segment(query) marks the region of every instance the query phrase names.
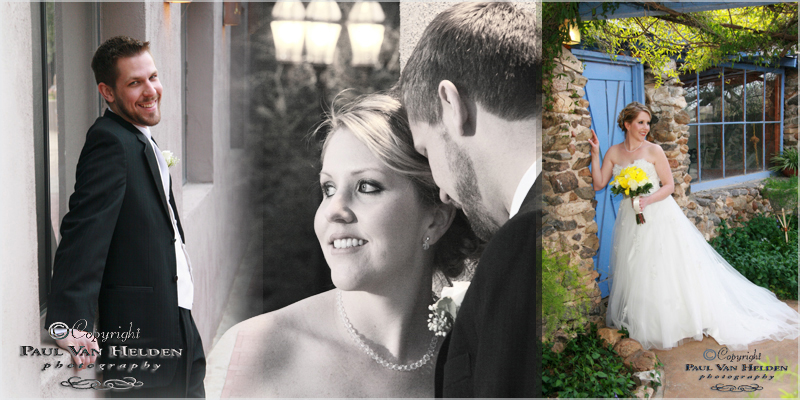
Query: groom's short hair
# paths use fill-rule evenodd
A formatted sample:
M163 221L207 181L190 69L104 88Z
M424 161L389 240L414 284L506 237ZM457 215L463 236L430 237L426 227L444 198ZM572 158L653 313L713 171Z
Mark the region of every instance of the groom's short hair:
M439 82L449 80L455 85L462 97L479 103L490 112L507 120L520 120L538 116L540 71L540 31L532 14L509 3L498 2L494 3L460 3L442 12L427 26L401 74L400 87L403 93L403 99L411 121L420 121L435 125L442 120L442 108L437 94Z
M99 46L94 55L91 64L97 84L102 82L113 88L119 75L119 71L117 67L117 61L121 58L133 57L138 55L144 51L149 51L149 41L142 41L126 36L117 36L109 39Z

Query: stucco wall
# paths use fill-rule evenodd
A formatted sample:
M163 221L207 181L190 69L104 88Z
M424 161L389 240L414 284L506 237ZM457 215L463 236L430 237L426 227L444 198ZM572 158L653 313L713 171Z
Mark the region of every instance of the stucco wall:
M3 146L0 157L0 181L4 184L0 194L0 254L2 261L0 268L3 277L0 298L0 308L2 315L0 322L1 342L0 383L4 396L15 397L39 396L39 375L31 363L19 362L19 346L29 343L38 343L39 329L38 312L38 296L34 288L38 287L37 249L34 147L33 121L33 102L30 93L34 90L30 66L32 62L31 41L31 6L27 3L0 2L0 13L4 21L0 24L0 70L6 78L0 80L0 91L5 94L0 97L0 118L3 122Z

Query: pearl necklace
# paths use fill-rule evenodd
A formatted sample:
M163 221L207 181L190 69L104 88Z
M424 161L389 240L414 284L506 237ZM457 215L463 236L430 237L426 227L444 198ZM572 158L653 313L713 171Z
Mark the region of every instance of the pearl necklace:
M625 142L623 142L623 148L630 153L632 153L639 149L644 143L646 140L641 143L640 144L637 148L632 150L628 150Z
M427 353L419 360L410 364L401 364L390 363L381 357L361 339L355 331L347 316L342 303L342 292L340 289L337 293L337 308L352 339L359 347L377 363L384 367L398 371L413 371L427 364L434 356L438 340L438 336L434 335L429 346Z

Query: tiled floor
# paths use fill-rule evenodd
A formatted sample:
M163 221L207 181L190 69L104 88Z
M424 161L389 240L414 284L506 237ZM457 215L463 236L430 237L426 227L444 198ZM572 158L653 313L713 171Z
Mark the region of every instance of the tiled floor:
M743 364L748 370L751 363L755 368L760 366L756 360L738 359L720 359L716 356L722 347L713 338L707 337L700 341L693 341L667 351L653 350L664 365L664 398L747 398L750 392L759 398L780 398L782 393L780 388L792 394L798 387L797 377L786 376L780 381L776 378L768 379L776 373L767 371L743 371ZM798 372L798 339L749 345L748 351L730 351L727 355L745 356L750 355L760 356L761 361L767 362L767 358L774 364L777 357L780 365L788 366L789 370ZM788 306L798 309L798 301L786 300ZM708 371L698 371L706 367ZM720 372L720 368L728 370Z

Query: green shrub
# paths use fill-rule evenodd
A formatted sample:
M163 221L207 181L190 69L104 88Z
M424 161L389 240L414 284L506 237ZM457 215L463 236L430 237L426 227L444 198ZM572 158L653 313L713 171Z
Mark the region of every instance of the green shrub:
M631 370L625 366L620 358L611 345L605 346L603 341L597 334L597 328L596 324L591 324L590 332L581 334L567 343L563 351L559 353L553 352L550 345L545 344L543 348L542 367L542 397L580 398L591 397L612 397L627 398L634 397L632 391L635 387Z
M765 180L765 186L762 193L763 197L769 199L774 212L779 214L783 208L788 214L790 212L797 216L798 204L798 176L793 176L789 178L769 178Z
M769 168L770 170L775 171L779 171L787 169L798 171L798 150L795 148L786 148L783 153L780 154L773 157L771 162L775 165Z
M797 279L798 253L798 226L797 217L793 215L787 215L787 219L790 226L788 244L776 217L760 214L755 216L740 227L730 229L724 219L718 228L719 235L709 242L720 255L749 280L755 284L766 288L775 293L778 298L797 300L798 283Z
M588 291L581 283L581 275L576 266L570 265L568 255L555 252L545 249L542 253L542 314L545 321L545 341L551 341L554 332L565 324L569 327L580 326L586 323L586 318L582 311L588 307ZM576 302L573 306L567 307L568 302Z

